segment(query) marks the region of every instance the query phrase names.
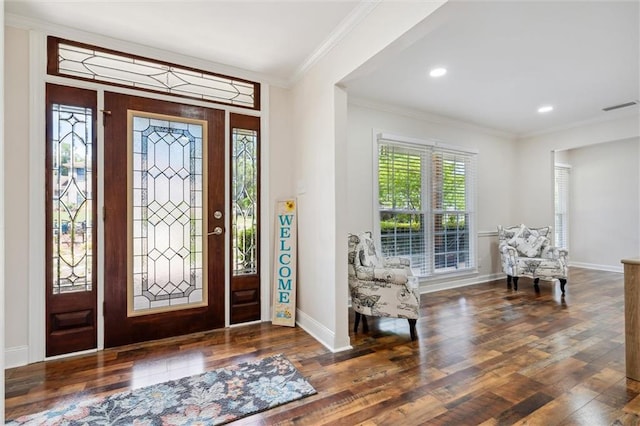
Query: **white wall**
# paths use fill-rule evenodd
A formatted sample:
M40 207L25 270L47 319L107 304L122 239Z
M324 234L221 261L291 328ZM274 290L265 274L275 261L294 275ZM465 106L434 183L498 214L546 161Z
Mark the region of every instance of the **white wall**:
M292 110L289 90L273 86L270 89L269 117L269 157L270 171L269 175L270 193L271 204L268 208L275 209L275 201L284 198L291 196L294 192L295 186L291 179L293 172L291 165L293 155L291 147L292 143L290 130Z
M348 214L347 225L349 232L356 233L373 229L374 211L373 197L374 173L372 164L374 155L373 131L382 132L422 139L436 139L448 144L478 150L477 201L478 261L479 269L478 274L467 278L463 283L475 282L494 278L501 270L497 247L497 225L508 225L516 223L518 207L513 201L512 195L517 189L517 181L512 177L516 171L517 147L511 135L427 114L378 105L353 99L349 104L348 115L348 140L347 209ZM446 286L442 280L432 280L421 282L422 292L456 285L461 279L448 277Z
M425 18L444 2L381 2L347 35L326 55L298 81L292 89L293 112L292 123L295 164L294 178L298 197L299 216L298 243L298 323L332 350L339 350L349 347L348 325L347 268L347 242L346 211L342 203L347 199L346 184L338 178L346 175L346 163L341 150L346 150L346 106L347 98L342 90L335 88L336 84Z
M294 160L293 165L298 205L298 251L297 322L331 349L349 344L336 335L336 308L333 303L336 290L334 271L336 265L334 247L336 235L335 222L335 182L334 103L333 86L329 84L324 87L315 86L311 79L306 78L293 89L293 111L292 120Z
M277 87L271 86L269 90L269 177L268 182L269 188L268 203L263 204L262 208L267 209L271 212L275 212L275 204L277 200L288 198L295 195L295 186L293 182L293 153L290 127L291 123L291 95L289 90ZM263 264L262 273L267 275L267 280L270 284L268 290L270 290L274 274L273 267L274 263L273 256L274 227L273 223L262 223L262 230L269 232L269 250L267 263ZM263 296L268 298L267 302L263 301L262 306L268 305L270 310L262 310L262 320L271 321L271 312L272 303L270 291L263 291Z
M571 264L581 266L623 272L620 259L640 257L640 171L640 137L625 140L609 142L566 151L566 162L572 166L569 181L569 244Z
M640 124L639 115L626 115L607 121L584 124L580 126L524 138L518 141L518 171L517 175L519 190L514 201L519 206L521 222L533 226L546 226L554 223L553 200L553 151L571 149L610 141L621 140L640 136Z
M516 201L520 207L521 217L521 222L535 226L554 225L553 151L566 150L590 146L606 142L619 141L638 138L640 134L640 117L636 110L634 114L613 115L611 120L584 124L580 126L543 134L522 139L518 143L518 184L519 190L516 196ZM610 247L612 256L622 256L616 261L610 258L605 265L602 260L594 261L599 265L615 268L619 266L620 259L634 255L634 253L622 254ZM640 242L640 235L637 231L631 238L635 240L636 248ZM572 250L569 254L571 264L574 260L573 253L574 243L570 242ZM579 232L591 232L583 229L577 230L570 226L572 234ZM595 225L604 225L600 219L591 218L598 221ZM609 245L609 238L599 243ZM627 248L632 248L634 242L630 242ZM636 155L636 168L638 167L638 156ZM606 151L608 143L602 146ZM590 255L584 262L589 263ZM636 215L635 222L640 220ZM628 171L632 177L634 172ZM593 167L599 167L594 162ZM637 182L637 172L635 174ZM636 200L638 195L636 191Z
M29 250L28 244L29 236L28 220L29 216L29 128L28 124L29 110L29 74L28 70L29 32L9 27L4 27L5 35L4 53L5 73L4 95L6 104L12 107L4 109L4 121L12 124L5 127L5 154L4 163L6 184L3 194L5 220L12 225L5 230L5 240L12 249L5 252L5 267L4 272L6 304L4 310L8 326L5 331L5 347L10 349L7 354L6 362L9 367L15 365L18 359L26 358L26 350L28 343L29 306L28 302Z

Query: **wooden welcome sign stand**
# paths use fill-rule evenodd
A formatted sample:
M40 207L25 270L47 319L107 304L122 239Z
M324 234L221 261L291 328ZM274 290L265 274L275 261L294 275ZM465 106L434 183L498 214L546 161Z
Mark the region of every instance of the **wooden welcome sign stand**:
M278 200L276 205L275 226L275 236L274 267L273 316L272 321L273 325L295 326L296 301L296 270L297 236L296 199Z

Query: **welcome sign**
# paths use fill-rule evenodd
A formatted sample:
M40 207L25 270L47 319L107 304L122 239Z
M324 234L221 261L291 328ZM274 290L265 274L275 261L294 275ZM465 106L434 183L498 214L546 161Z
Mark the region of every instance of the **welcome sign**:
M277 201L276 210L275 225L274 290L272 323L276 325L295 326L296 294L296 260L297 240L296 203L295 199Z

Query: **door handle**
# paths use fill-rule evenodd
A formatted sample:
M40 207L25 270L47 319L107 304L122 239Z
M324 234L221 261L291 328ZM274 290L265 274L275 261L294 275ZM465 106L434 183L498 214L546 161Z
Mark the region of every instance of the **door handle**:
M215 227L213 231L208 233L207 235L209 236L212 235L221 235L223 233L223 229L220 227Z

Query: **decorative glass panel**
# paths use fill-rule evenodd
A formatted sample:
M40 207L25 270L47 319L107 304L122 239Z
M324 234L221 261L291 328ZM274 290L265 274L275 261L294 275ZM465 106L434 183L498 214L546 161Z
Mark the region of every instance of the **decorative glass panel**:
M124 86L137 88L244 107L259 109L256 93L259 89L259 84L216 74L178 66L91 46L59 41L57 45L57 70L48 70L52 73Z
M93 198L92 187L92 175L93 171L92 156L93 145L92 124L93 119L91 109L57 104L52 104L52 152L51 159L52 181L52 222L53 248L52 253L53 275L53 294L92 290L92 262L94 254L92 243L93 224L92 209Z
M257 131L234 128L232 132L232 226L233 260L232 270L234 275L251 274L257 274L257 185L258 181L257 168L257 155L258 151L257 140Z
M129 219L130 233L131 278L130 297L133 302L128 314L135 315L164 310L182 309L206 304L206 273L203 267L206 259L206 187L205 157L206 122L134 112L129 112L130 140L130 215Z

